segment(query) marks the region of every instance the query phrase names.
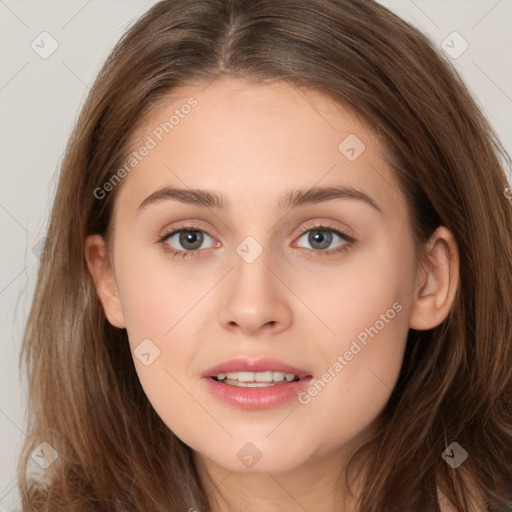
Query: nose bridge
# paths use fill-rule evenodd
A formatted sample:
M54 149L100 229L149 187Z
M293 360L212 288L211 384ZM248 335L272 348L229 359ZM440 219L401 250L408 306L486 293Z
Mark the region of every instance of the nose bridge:
M226 326L238 325L241 330L254 331L267 324L278 326L288 325L291 318L291 313L282 284L276 277L274 267L279 267L276 261L277 255L273 255L270 249L271 242L268 236L263 240L261 240L264 235L247 235L235 248L234 267L231 273L231 278L227 287L227 295L222 302L222 306L219 312L221 322ZM260 237L261 243L255 237Z
M234 288L233 292L244 297L246 295L255 299L259 296L268 294L275 295L274 287L275 283L271 282L276 279L270 270L276 257L271 254L270 246L271 244L269 239L262 240L263 235L257 235L261 243L252 235L247 235L235 248Z

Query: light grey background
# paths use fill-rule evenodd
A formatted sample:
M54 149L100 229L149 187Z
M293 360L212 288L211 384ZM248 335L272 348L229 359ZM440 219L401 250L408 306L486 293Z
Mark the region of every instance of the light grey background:
M0 0L0 171L1 175L0 202L1 267L0 274L0 511L18 510L19 499L16 487L15 469L24 434L26 388L18 373L18 358L22 334L32 297L39 260L37 254L44 236L59 169L66 142L89 87L111 49L127 27L156 1L136 0L90 0L44 1ZM383 4L428 34L443 51L443 41L454 47L451 51L461 50L462 40L448 36L456 30L469 45L468 49L453 61L508 150L512 154L512 0L381 0ZM56 51L45 60L31 47L33 40L42 50L50 48L50 39L40 40L45 30L59 43Z

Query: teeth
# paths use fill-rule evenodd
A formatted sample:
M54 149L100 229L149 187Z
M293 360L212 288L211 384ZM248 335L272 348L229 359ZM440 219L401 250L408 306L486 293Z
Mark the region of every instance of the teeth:
M275 371L267 371L265 372L235 372L219 373L216 380L221 381L225 379L236 381L240 383L245 382L265 383L282 382L286 379L286 381L290 382L298 378L293 374Z

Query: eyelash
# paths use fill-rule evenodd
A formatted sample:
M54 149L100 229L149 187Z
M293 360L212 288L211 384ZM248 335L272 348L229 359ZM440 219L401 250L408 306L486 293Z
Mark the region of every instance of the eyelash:
M323 224L312 224L308 224L300 231L299 238L310 231L325 231L334 233L347 242L337 249L323 250L310 249L321 257L329 257L343 252L349 249L356 241L356 239L343 232L327 223ZM173 249L166 243L166 240L173 235L182 231L199 232L209 234L197 226L187 224L173 227L171 230L164 233L157 240L157 242L164 245L165 250L169 252L173 258L180 256L183 258L198 256L201 251L200 249L189 251L181 251Z

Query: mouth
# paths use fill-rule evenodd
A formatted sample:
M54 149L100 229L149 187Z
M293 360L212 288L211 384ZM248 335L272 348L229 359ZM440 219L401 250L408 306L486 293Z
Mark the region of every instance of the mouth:
M203 372L201 376L206 385L206 389L215 397L226 404L241 409L250 409L255 410L270 409L284 405L296 399L299 393L309 386L313 379L312 374L309 370L301 369L273 358L266 358L255 360L240 357L219 364Z
M233 407L246 410L250 409L255 410L272 409L291 402L310 385L313 378L311 373L305 370L301 370L273 359L264 359L256 361L252 361L245 359L236 359L221 364L203 373L202 377L207 389L212 396Z

